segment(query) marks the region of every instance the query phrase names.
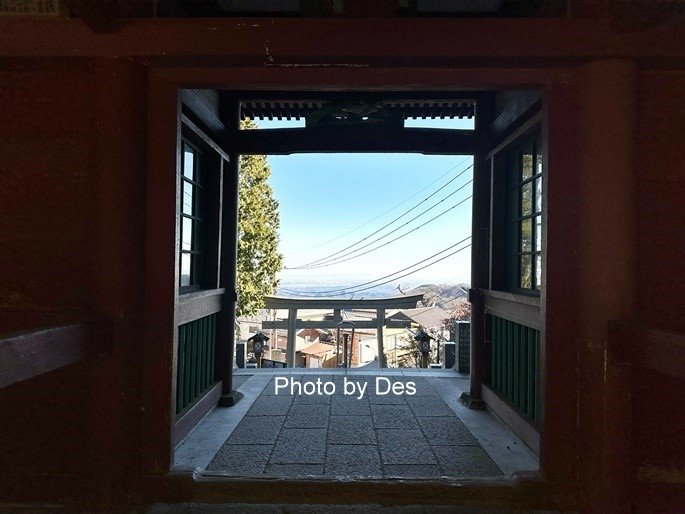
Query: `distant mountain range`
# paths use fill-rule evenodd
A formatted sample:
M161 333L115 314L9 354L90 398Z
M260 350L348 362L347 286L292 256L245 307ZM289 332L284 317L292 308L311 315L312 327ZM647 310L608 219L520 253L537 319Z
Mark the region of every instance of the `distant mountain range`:
M404 292L407 294L424 294L424 300L428 306L435 305L447 311L451 311L458 303L466 300L469 285L464 283L457 284L424 284Z
M464 283L446 284L414 284L398 286L398 284L387 284L363 291L352 293L365 286L356 287L357 282L344 283L344 281L312 284L309 280L282 281L275 293L280 296L293 297L303 296L322 297L371 298L392 297L402 295L424 294L425 302L427 306L437 305L445 310L452 310L457 303L465 300L467 295L464 289L468 289L469 285Z

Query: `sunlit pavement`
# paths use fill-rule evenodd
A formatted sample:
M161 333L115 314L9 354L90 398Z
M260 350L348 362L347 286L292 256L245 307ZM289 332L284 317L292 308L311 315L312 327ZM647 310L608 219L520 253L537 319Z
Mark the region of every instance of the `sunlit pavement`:
M404 478L473 478L502 476L517 472L537 469L538 463L532 452L508 429L486 412L468 410L458 400L462 390L468 387L468 376L449 370L386 369L381 370L241 370L236 377L244 397L235 407L214 409L177 448L175 463L177 468L201 469L207 475L290 478L313 477L375 479Z

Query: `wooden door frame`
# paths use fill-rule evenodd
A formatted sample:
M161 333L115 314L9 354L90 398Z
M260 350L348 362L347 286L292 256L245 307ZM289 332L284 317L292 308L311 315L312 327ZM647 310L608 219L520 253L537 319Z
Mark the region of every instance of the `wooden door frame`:
M546 286L541 297L541 311L544 321L541 333L542 403L543 421L541 427L541 471L533 479L537 484L563 485L564 497L575 498L577 494L579 435L577 421L578 379L567 363L577 361L577 341L574 335L572 304L577 294L577 285L567 272L575 267L575 256L566 250L576 239L578 212L567 191L575 185L578 161L577 144L577 69L572 66L565 68L441 68L316 66L298 67L176 67L150 66L149 82L147 200L147 219L145 336L141 460L141 475L167 474L173 463L172 431L173 423L172 383L177 342L175 312L178 284L176 207L177 175L173 170L179 165L177 147L180 128L180 88L213 88L231 90L367 90L446 91L514 89L540 89L543 93L543 135L546 169L553 170L545 184L543 251L546 277L553 277L554 281L543 280ZM546 315L548 305L560 305L564 308L548 310L554 315ZM547 244L547 232L553 232L556 237ZM552 212L547 211L548 203L556 206Z

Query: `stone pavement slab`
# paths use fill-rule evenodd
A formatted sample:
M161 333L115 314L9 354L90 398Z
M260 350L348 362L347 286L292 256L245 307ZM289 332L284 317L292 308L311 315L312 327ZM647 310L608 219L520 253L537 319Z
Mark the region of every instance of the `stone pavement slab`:
M436 396L413 396L406 399L407 403L415 416L431 416L429 417L444 416L455 417L453 411L447 406L443 400Z
M292 429L284 428L281 432L275 446L271 459L271 463L284 464L323 464L325 455L326 443L326 429Z
M376 429L418 429L418 424L413 414L408 405L373 405L371 406L374 425Z
M268 465L264 474L268 476L277 477L277 478L284 477L294 478L295 477L319 477L324 475L324 464L283 464L273 463Z
M381 462L376 445L337 445L333 444L328 446L326 459L325 474L329 476L336 476L347 477L351 476L364 477L383 477L383 472Z
M451 417L417 417L418 423L431 446L447 446L470 445L478 445L477 441L471 433L461 421L453 416Z
M238 476L249 476L260 475L265 469L272 451L272 445L242 445L236 446L230 445L226 445L221 448L207 468L209 470L219 470L223 472Z
M416 430L387 429L377 431L378 444L383 464L437 464L436 458L432 451L430 446L420 430Z
M314 405L294 404L291 407L285 420L285 428L327 428L330 414L328 405L312 404Z
M196 448L209 439L215 446L217 437L203 430L204 426L224 436L223 442L207 460L206 472L230 476L294 478L301 477L372 478L466 478L501 476L504 463L509 474L524 453L512 434L485 412L469 411L456 400L461 393L454 373L431 374L423 370L383 370L381 375L394 382L416 382L416 395L376 395L375 374L370 372L296 373L292 370L282 374L302 381L320 379L335 381L335 395L290 395L288 390L274 395L274 376L260 372L245 380L240 389L250 391L248 402L229 409L216 409L221 415L211 415L193 431ZM363 398L343 394L342 384L345 379L367 384ZM512 446L516 450L503 457L501 452L509 452Z
M358 399L350 397L336 395L331 398L331 415L349 415L353 416L360 415L371 415L371 411L369 401L367 398Z
M278 396L260 396L254 403L247 413L247 415L254 416L263 416L286 415L289 410L293 400L292 397Z
M328 432L328 444L341 444L354 445L377 444L376 437L371 416L331 416Z
M499 476L503 474L494 462L480 446L461 446L457 447L443 446L435 446L433 449L440 465L447 475L465 477L484 477Z
M275 444L282 427L285 420L285 416L245 416L238 425L227 440L226 444L232 445L265 444Z

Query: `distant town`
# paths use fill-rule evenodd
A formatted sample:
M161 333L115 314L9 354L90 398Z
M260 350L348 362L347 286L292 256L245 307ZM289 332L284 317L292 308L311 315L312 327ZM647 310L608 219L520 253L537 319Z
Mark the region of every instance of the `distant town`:
M420 294L424 295L423 303L414 308L389 310L385 314L389 325L383 332L386 365L393 368L414 367L419 365L420 354L414 337L420 330L433 336L430 358L431 365L439 367L444 359L444 341L454 341L454 321L468 321L471 307L466 300L468 284L456 284L423 284L407 290L390 285L369 291L365 298L374 298ZM332 368L341 365L341 345L337 339L346 338L350 347L348 356L351 367L361 367L377 361L376 329L352 329L355 323L373 319L376 315L376 310L358 309L341 310L342 320L346 322L342 330L311 328L299 330L296 335L296 367L307 368ZM238 333L237 366L242 367L255 367L259 365L278 367L286 363L287 330L270 328L264 329L262 323L288 319L288 311L280 309L268 310L264 309L251 317L238 318ZM276 296L293 297L317 297L317 291L330 290L330 284L299 284L287 283L276 291ZM334 316L333 310L298 310L298 318L305 321L331 321ZM261 333L269 338L260 355L255 355L252 341L255 335Z

